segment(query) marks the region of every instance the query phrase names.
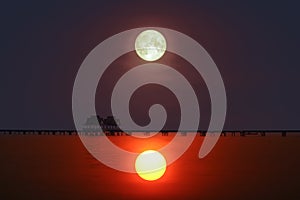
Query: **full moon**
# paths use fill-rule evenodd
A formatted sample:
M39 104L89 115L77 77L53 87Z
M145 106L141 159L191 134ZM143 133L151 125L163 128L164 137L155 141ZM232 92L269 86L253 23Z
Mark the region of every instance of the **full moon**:
M138 56L144 60L149 61L155 61L161 58L164 54L166 50L167 46L166 41L163 35L159 32L155 30L145 30L138 35L135 41L135 50Z
M152 181L156 180L163 176L166 170L166 161L163 155L157 151L152 150L148 150L143 152L137 157L135 164L135 167L136 171L141 178L145 180Z

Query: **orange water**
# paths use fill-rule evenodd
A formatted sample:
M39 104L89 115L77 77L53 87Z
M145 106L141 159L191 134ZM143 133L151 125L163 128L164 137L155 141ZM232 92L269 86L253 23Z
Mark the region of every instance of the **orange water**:
M109 168L95 160L84 148L78 136L47 136L22 135L18 136L0 136L0 191L1 199L10 199L14 198L25 199L144 199L165 199L170 198L181 199L185 198L194 199L300 199L299 187L300 183L300 137L284 137L277 136L255 137L233 137L229 136L221 138L212 152L205 159L199 159L197 155L204 137L197 136L193 144L181 158L167 168L165 175L157 181L149 182L140 179L138 175L125 173ZM150 141L138 139L133 139L128 136L109 137L113 142L122 147L129 150L141 151L148 148L160 147L172 139L172 136L157 136Z

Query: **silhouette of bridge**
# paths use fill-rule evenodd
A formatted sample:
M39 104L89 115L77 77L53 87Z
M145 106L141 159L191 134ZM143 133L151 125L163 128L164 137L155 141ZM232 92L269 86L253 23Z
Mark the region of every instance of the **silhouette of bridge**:
M133 134L133 133L137 133L146 135L150 135L150 133L155 133L159 132L163 136L168 136L169 133L173 133L175 132L182 135L182 136L186 136L189 132L196 132L193 130L132 130L121 130L119 127L121 121L112 116L109 116L105 118L97 116L90 116L83 125L84 125L81 131L75 130L16 130L0 130L0 135L75 135L98 136L124 136L122 135L129 136ZM228 135L235 136L237 135L242 136L251 136L255 135L260 136L265 136L268 134L280 134L284 137L291 133L300 133L300 130L283 129L281 130L276 129L264 130L249 130L223 130L219 131L217 130L209 132L209 135L213 135L219 133L224 137ZM207 130L197 130L197 134L201 136L207 136Z
M146 135L150 135L150 133L156 132L161 133L162 136L168 136L169 133L175 133L180 134L185 137L188 133L193 132L193 133L196 131L184 130L144 130L146 131L138 130L125 130L123 131L119 129L106 129L101 131L91 130L84 130L80 131L74 130L0 130L0 135L71 135L75 135L98 136L105 136L103 135L110 136L129 136L135 133L141 133ZM221 136L225 137L229 135L234 136L265 136L269 134L279 134L284 137L292 133L299 133L300 135L300 130L291 130L285 129L287 130L230 130L214 131L210 131L210 136L221 132ZM197 134L201 136L207 136L207 130L197 130Z

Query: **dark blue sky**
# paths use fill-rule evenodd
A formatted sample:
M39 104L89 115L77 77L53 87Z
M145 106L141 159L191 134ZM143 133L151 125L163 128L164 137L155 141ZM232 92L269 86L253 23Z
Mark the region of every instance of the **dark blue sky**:
M156 26L170 28L184 33L194 38L207 50L216 63L223 77L228 97L228 110L225 128L234 129L300 129L300 103L299 82L300 64L299 57L300 33L299 22L300 18L299 5L293 1L277 3L273 1L223 2L212 1L195 3L195 1L159 1L108 1L104 4L99 1L81 2L83 3L52 1L48 3L34 2L24 2L2 3L0 15L1 21L1 64L0 71L1 75L0 84L1 98L0 103L0 129L69 129L74 127L71 106L72 86L78 69L85 56L98 44L112 35L128 29L149 26ZM107 100L101 101L101 91L97 99L99 112L104 115L109 114ZM119 62L114 63L108 75L125 71L118 69L124 67L121 61L127 58L120 58ZM132 106L133 115L141 119L139 109L134 107L134 102ZM147 90L155 93L163 89L155 86ZM166 105L171 94L166 93L166 98L161 98ZM168 63L167 59L175 55L167 55L161 63ZM104 88L108 89L113 86L104 81ZM141 61L130 61L129 64L141 64ZM170 127L178 119L170 119ZM143 104L136 103L138 108ZM202 106L207 111L207 105ZM209 111L203 113L208 115Z

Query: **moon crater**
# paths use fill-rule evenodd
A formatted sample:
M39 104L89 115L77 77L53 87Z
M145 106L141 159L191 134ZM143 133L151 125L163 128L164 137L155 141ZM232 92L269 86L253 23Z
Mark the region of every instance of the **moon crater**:
M137 37L135 41L135 49L138 56L144 60L149 61L155 61L161 58L164 54L166 50L167 46L166 41L163 35L159 32L155 30L147 30L142 32L137 36Z

